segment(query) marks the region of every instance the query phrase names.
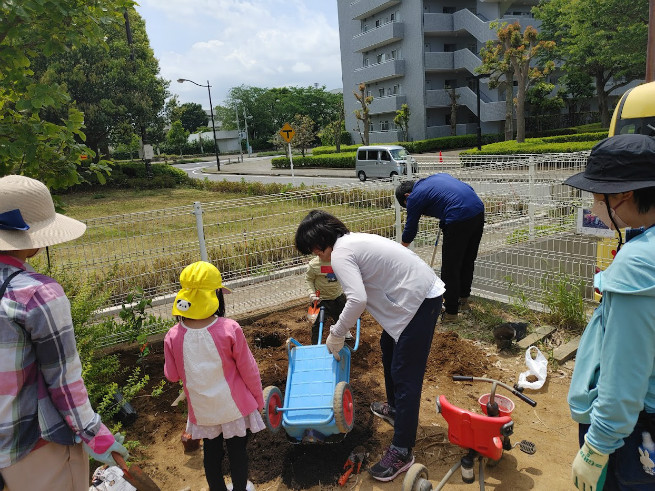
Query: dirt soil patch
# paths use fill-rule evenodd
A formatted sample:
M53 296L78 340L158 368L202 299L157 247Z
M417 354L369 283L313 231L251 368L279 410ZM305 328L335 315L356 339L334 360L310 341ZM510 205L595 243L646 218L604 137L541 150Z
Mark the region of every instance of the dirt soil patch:
M339 443L291 444L282 430L275 434L265 430L249 438L250 478L259 490L340 489L337 483L349 454L355 446L363 445L369 455L366 465L375 464L392 438L392 428L369 411L370 402L385 399L379 343L381 327L366 313L362 318L360 348L352 355L351 382L356 409L354 429ZM426 465L434 486L466 452L448 441L446 421L435 411L435 401L441 393L451 402L465 409L480 412L478 397L491 389L491 384L453 382L451 376L455 374L494 378L512 385L525 368L523 351L499 352L495 345L461 338L455 331L441 328L438 324L425 376L417 443L414 450L416 462ZM525 391L539 404L534 409L502 389L497 392L515 401L513 444L524 439L536 443L537 453L529 456L516 449L505 452L497 466L486 466L484 474L487 490L570 489L570 464L577 449L577 427L570 418L566 399L572 364L550 370L545 386L537 391ZM161 341L153 344L150 353L140 365L150 377L148 387L131 402L138 415L136 422L126 428L128 439L140 441L141 446L132 452L144 471L166 491L208 489L203 470L202 449L185 454L180 438L186 423L186 405L170 406L179 394L180 386L166 382L162 395L154 397L150 394L163 378L163 346ZM285 345L287 338L292 337L304 344L310 342L310 325L305 318L306 306L280 311L251 322L240 321L261 373L263 386L275 385L284 393L288 363ZM376 481L363 472L347 481L346 488L365 490L401 490L403 474L388 484ZM122 364L127 367L137 365L137 348L132 348L119 352ZM463 484L458 470L444 489L471 489L471 485ZM228 458L224 461L224 471L229 480ZM476 462L475 471L477 482L478 470Z

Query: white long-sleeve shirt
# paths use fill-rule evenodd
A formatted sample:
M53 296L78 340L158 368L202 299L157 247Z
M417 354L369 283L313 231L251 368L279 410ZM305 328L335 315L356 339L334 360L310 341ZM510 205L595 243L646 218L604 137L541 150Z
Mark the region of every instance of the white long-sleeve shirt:
M428 264L412 251L396 242L378 235L363 233L349 233L337 239L333 247L331 258L332 267L347 298L346 304L337 323L331 327L331 333L338 336L344 336L366 309L396 342L404 329L414 316L422 303L430 293L435 296L441 295L445 290L444 284Z

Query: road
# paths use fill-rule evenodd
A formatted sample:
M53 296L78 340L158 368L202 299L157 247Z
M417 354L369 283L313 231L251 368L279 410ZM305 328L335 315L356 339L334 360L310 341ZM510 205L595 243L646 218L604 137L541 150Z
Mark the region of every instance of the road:
M242 180L249 182L272 183L314 186L318 185L327 186L350 184L357 182L354 172L347 170L317 169L306 169L294 171L293 178L290 170L272 169L270 162L270 157L250 157L239 163L222 163L220 173L214 170L215 160L182 164L176 164L175 167L182 169L192 178L202 179L206 178L213 181L219 181L238 182ZM351 178L348 174L353 174Z

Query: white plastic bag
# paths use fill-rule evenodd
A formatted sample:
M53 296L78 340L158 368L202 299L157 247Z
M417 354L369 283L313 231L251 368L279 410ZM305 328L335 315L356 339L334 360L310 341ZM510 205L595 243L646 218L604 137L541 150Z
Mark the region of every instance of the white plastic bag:
M136 491L138 490L123 478L124 473L118 466L101 466L94 471L92 479L92 484L88 491Z
M526 350L525 357L525 363L529 370L519 373L518 386L522 388L527 388L535 390L539 389L544 385L547 375L547 369L548 361L539 349L533 345ZM532 381L527 381L528 377L532 375L538 380ZM531 352L532 350L536 351L534 358Z

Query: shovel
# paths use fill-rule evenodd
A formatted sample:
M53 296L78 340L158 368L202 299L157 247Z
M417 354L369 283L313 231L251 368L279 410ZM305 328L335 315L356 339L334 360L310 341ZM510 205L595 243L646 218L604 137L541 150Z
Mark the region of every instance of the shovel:
M311 323L315 322L319 313L320 309L318 306L318 300L317 300L313 302L308 309L307 318ZM320 296L320 294L319 290L316 290L316 297Z
M430 267L432 267L434 262L437 249L441 233L441 228L439 228L435 243L431 260Z
M140 469L137 465L133 465L129 468L121 455L117 452L112 452L112 456L121 470L123 471L125 479L139 491L161 491L157 484Z

